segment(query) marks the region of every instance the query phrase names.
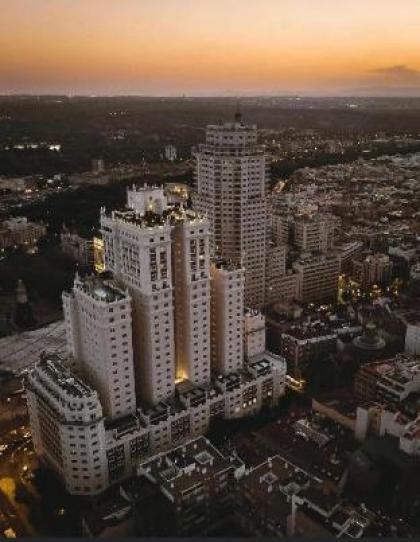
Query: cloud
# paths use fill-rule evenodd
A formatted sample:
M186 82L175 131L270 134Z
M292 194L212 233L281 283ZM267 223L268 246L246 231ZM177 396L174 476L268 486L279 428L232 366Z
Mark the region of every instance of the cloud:
M411 83L420 83L420 71L409 67L405 65L394 65L394 66L372 69L370 72L379 76L381 76L389 81Z

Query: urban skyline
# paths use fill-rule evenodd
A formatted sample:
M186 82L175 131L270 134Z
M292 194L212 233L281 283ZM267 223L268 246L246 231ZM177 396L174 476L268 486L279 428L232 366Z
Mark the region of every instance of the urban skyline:
M16 0L3 7L0 28L0 538L193 539L420 539L420 75L420 0Z
M0 342L2 425L0 468L1 530L6 537L66 533L88 536L125 536L219 534L279 536L387 536L418 533L418 456L420 452L420 422L417 395L420 389L420 261L418 199L420 152L417 133L379 134L375 131L351 138L337 127L335 132L280 127L278 131L249 123L230 99L228 119L203 126L200 137L193 127L192 148L182 149L183 133L168 127L167 113L163 127L151 120L144 133L136 128L137 109L115 108L116 100L79 100L64 104L73 123L78 106L101 117L92 127L110 126L109 146L118 149L115 163L90 150L90 169L67 174L1 177L2 213L0 276L4 279ZM4 165L20 167L13 157L40 153L44 166L52 155L66 163L67 139L58 136L55 143L28 143L25 134L21 143L3 145ZM13 126L19 108L64 107L60 100L21 98L7 99L2 121ZM361 113L346 103L328 100L333 118ZM165 100L139 101L141 107L153 107L152 119L173 105ZM134 161L122 163L119 158L126 135L135 148ZM289 155L297 161L293 172L280 177L278 171ZM313 114L303 101L293 115ZM203 108L203 100L187 102L189 117L192 107ZM323 165L307 168L314 156L323 158ZM266 100L256 100L256 111L267 108ZM381 102L372 101L389 117ZM93 507L79 507L86 498ZM345 160L349 148L356 158ZM82 130L90 124L82 115ZM147 152L140 160L138 148Z

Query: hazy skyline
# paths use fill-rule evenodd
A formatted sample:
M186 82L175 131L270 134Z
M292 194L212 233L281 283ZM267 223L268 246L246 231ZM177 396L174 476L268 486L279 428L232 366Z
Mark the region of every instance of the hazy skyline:
M420 0L117 0L15 0L3 3L0 30L0 93L27 93L189 95L263 94L290 93L321 95L357 94L362 95L420 95Z

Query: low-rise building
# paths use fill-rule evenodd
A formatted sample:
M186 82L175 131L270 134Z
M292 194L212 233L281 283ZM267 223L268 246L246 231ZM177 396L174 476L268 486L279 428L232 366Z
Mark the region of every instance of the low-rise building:
M46 234L46 229L45 225L32 222L28 222L27 217L19 217L4 221L0 227L0 249L19 247L23 246L28 248L32 248L36 246L40 238Z
M171 531L172 535L187 535L198 534L202 535L220 525L231 512L234 498L234 489L236 482L245 473L245 466L241 460L236 457L226 457L205 438L201 437L184 444L166 453L159 454L146 461L139 464L137 471L139 477L144 477L157 487L168 502L168 517L172 519L173 525Z
M360 399L372 401L380 401L385 403L392 403L396 404L400 403L412 393L420 391L420 359L409 354L399 354L392 358L362 365L356 373L354 385L356 394Z
M324 323L319 322L315 322L304 325L293 326L286 332L281 334L281 354L286 360L289 374L296 378L300 378L306 374L309 363L315 363L323 358L336 351L337 337L337 333L335 332Z
M347 536L356 538L360 537L374 520L374 515L367 511L345 502L339 496L337 488L310 474L280 456L275 456L247 472L238 482L235 498L236 519L244 530L254 536L263 537L314 537L325 538Z
M355 429L355 436L357 440L363 441L368 437L372 435L384 436L389 435L398 439L399 446L400 450L411 456L420 456L420 413L414 416L404 413L390 405L385 405L377 402L358 405Z

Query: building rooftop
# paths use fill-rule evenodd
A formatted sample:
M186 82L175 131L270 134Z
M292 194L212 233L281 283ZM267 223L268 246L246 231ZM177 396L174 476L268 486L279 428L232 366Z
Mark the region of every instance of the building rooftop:
M214 376L213 380L216 384L219 383L225 385L227 389L232 389L252 380L270 373L276 367L286 370L286 360L281 356L276 355L269 352L264 352L254 358L244 365L243 369L236 372L233 372L225 375L221 374Z
M144 462L139 466L138 474L143 475L159 484L174 502L194 487L204 483L209 477L217 475L228 470L243 469L243 464L239 459L225 456L218 450L204 437L200 437L166 453L162 453Z
M241 266L230 260L224 258L218 257L214 259L212 263L214 264L217 269L225 270L229 272L242 270Z
M83 517L84 527L92 538L99 538L106 537L107 530L117 526L119 526L132 519L133 515L133 509L130 501L119 488L116 487L104 493L98 498L95 499L94 506L87 506ZM130 528L127 533L131 533Z
M35 368L34 371L41 371L46 375L68 395L79 398L86 398L96 396L96 392L90 387L72 373L69 368L61 358L56 355L52 355L42 354L40 361Z
M74 288L84 292L97 301L104 303L111 303L125 299L129 299L128 295L119 288L116 285L113 281L104 279L97 275L92 275L87 277L81 278L77 275L74 282Z
M168 204L164 198L158 205L150 206L143 211L135 208L131 208L122 210L116 210L112 211L110 217L113 219L122 221L144 228L162 227L166 225L175 224L182 222L204 222L206 218L190 208L184 207L183 203ZM135 190L129 191L135 194L140 193L148 194L153 192L153 190L161 192L161 190L156 188L151 189L145 185L144 187L135 187ZM102 216L106 216L104 209L101 209Z
M120 211L112 211L111 216L112 219L118 220L137 226L141 228L153 228L159 226L165 226L167 223L167 212L165 211L161 214L156 213L152 211L148 211L143 214L141 214L133 210L124 210Z
M276 454L295 465L320 481L329 480L335 484L339 483L346 466L345 456L346 430L334 422L321 416L308 420L306 415L301 418L308 421L300 423L294 418L265 426L256 433L257 442L261 442L272 454Z
M285 332L282 335L295 338L295 339L302 340L316 338L335 334L334 331L326 322L316 321L315 322L303 323L299 325L293 325Z
M117 438L119 438L127 434L131 433L135 431L139 428L140 422L139 417L133 414L129 414L125 416L114 420L108 419L105 422L105 429L108 431L115 431Z
M389 359L377 361L363 365L360 370L364 372L372 373L379 379L384 378L391 379L404 384L409 382L416 378L420 378L420 357L408 354L403 354L399 353L394 357Z

